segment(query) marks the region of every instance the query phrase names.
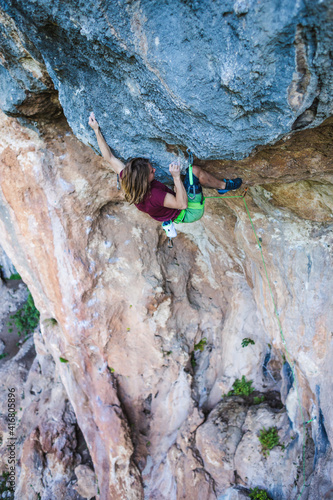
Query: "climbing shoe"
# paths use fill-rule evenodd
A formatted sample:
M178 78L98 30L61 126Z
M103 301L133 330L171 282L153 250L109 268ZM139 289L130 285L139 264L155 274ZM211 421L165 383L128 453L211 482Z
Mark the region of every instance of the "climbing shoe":
M236 178L234 179L223 179L226 184L225 189L223 189L217 190L219 194L223 194L229 191L239 189L242 184L242 179L240 178Z

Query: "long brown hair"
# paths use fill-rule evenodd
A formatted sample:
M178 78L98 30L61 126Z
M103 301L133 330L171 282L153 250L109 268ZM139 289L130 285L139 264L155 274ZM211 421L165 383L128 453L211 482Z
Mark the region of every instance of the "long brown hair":
M151 186L149 180L150 171L148 158L134 158L129 160L122 171L121 184L125 194L125 199L131 204L137 204L143 201L150 191Z

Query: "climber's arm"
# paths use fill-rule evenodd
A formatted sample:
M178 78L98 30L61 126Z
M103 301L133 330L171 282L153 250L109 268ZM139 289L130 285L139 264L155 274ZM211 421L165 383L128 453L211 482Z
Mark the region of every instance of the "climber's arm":
M90 115L88 123L95 132L98 144L102 154L103 158L109 162L113 170L118 174L124 169L125 165L117 158L113 155L110 148L107 144L100 130L99 125L95 117L93 111Z
M169 165L169 170L173 178L174 182L174 187L176 195L175 197L172 193L167 193L164 200L163 206L168 208L172 208L182 210L187 208L188 204L188 200L186 191L182 182L180 178L180 166L174 163Z
M124 169L125 165L117 158L113 155L110 148L107 144L99 128L95 130L97 141L101 151L103 158L107 160L110 164L112 169L118 174Z

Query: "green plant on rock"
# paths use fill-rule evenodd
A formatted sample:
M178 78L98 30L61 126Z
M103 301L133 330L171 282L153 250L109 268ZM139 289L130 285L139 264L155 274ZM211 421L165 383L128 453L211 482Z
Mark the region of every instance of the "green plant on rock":
M0 490L1 498L5 498L10 500L14 499L14 491L12 487L10 486L9 481L9 474L8 472L4 472L0 477ZM6 494L5 496L2 494Z
M250 492L249 496L251 500L271 500L271 497L269 497L266 491L257 487L255 488L250 490Z
M17 273L13 273L9 278L9 280L20 280L22 279L20 275Z
M208 338L204 337L199 341L200 342L194 345L194 350L201 350L199 351L203 352L204 348L207 343L207 339Z
M254 404L257 405L261 403L265 400L265 396L263 395L261 396L255 396L253 399Z
M34 330L38 324L40 315L39 311L36 308L30 291L26 302L22 308L18 310L15 314L11 315L10 318L12 321L8 322L8 326L12 326L14 323L18 331L18 335L24 334L27 335L34 331Z
M278 432L276 427L272 427L267 430L263 427L264 428L260 430L259 439L259 440L262 446L262 452L265 457L266 457L270 454L270 450L279 445L279 439Z
M251 344L254 345L255 345L255 343L252 339L248 338L245 338L243 339L241 344L243 348Z
M234 383L233 384L231 391L228 392L228 396L236 395L243 396L248 396L255 390L252 386L253 381L252 380L248 381L246 379L244 375L243 374L242 379L236 379Z

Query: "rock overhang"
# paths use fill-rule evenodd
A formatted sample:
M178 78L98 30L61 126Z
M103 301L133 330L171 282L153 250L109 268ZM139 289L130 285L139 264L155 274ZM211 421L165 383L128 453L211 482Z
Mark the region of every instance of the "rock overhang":
M149 156L153 164L162 167L161 178L165 177L168 163L178 157L184 158L184 152L188 146L198 158L210 160L223 158L238 160L248 155L256 146L274 142L295 128L317 125L332 113L328 98L333 90L327 63L331 42L328 0L317 5L307 2L266 2L259 4L251 1L223 2L174 2L165 4L153 1L96 4L91 1L78 6L72 2L40 2L26 1L12 2L2 1L2 8L14 21L25 38L24 44L35 47L34 53L40 53L54 86L58 90L60 103L72 130L79 139L97 149L97 145L87 122L90 111L94 110L106 139L116 154L124 160L131 156Z

